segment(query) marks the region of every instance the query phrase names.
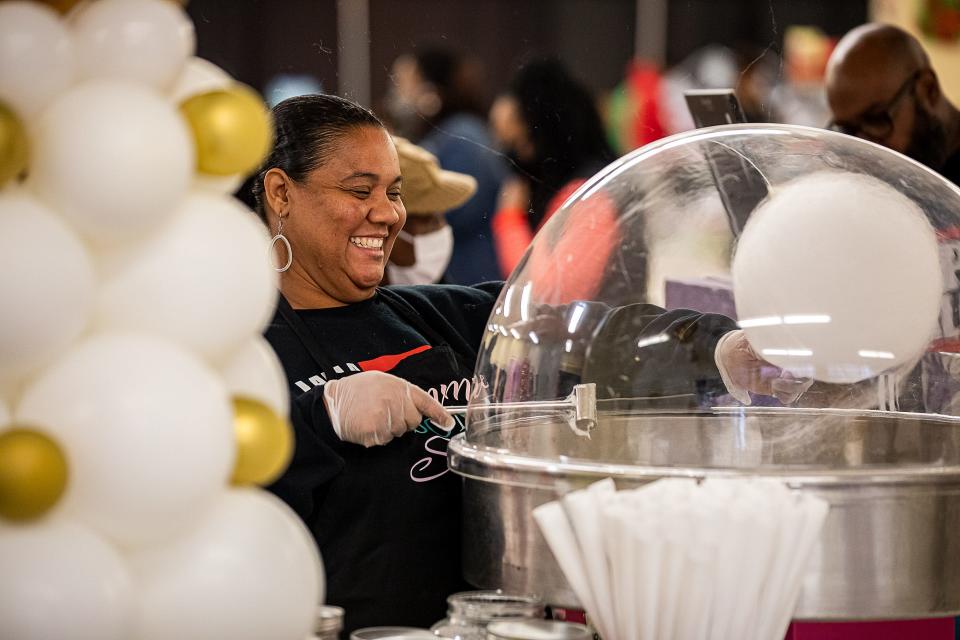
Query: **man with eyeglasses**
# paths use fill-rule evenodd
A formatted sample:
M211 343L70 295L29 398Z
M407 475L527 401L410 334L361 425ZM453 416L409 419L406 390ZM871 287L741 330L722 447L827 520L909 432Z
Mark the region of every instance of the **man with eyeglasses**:
M960 184L960 111L947 99L920 43L910 34L898 28L883 24L866 24L852 30L839 41L828 63L826 77L828 102L833 116L830 128L875 142L905 154L937 171L956 184Z

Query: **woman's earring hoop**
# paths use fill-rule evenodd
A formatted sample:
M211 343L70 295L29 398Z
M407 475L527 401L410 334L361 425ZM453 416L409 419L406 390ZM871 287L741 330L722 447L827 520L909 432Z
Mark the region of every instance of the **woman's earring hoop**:
M288 270L292 264L293 257L292 248L288 240L282 233L282 217L280 217L278 223L278 227L276 235L272 237L268 250L268 258L275 271L280 272L284 272ZM274 249L278 241L284 244L287 254L287 259L285 264L281 267L275 266L273 260Z

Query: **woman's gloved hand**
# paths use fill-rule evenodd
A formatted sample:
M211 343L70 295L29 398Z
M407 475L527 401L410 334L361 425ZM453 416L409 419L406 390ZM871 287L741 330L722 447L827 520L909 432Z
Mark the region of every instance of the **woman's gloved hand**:
M403 379L383 372L369 371L330 381L324 385L324 402L335 432L342 441L358 444L367 447L384 444L416 427L425 415L442 428L449 429L455 425L452 417L437 400L421 389Z
M775 397L784 404L790 404L797 401L802 394L812 385L813 380L808 378L798 378L761 358L751 346L742 330L735 330L724 335L717 344L714 355L722 380L731 396L745 405L750 405L752 401L748 392Z

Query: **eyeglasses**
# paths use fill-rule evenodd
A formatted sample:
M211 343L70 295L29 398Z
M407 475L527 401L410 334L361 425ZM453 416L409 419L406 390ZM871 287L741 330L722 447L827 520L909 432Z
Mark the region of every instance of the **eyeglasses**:
M920 75L925 70L921 69L912 74L901 86L890 100L884 105L873 109L859 117L857 122L840 122L832 119L827 125L828 129L854 136L863 136L877 140L881 140L885 138L892 132L894 125L893 117L904 97L910 93Z

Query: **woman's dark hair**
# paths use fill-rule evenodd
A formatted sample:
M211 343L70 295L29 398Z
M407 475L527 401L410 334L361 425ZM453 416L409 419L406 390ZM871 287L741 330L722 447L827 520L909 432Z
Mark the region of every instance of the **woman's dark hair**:
M325 163L332 148L344 135L359 127L368 126L384 127L382 122L368 109L352 101L333 95L304 95L283 100L272 109L276 136L273 148L252 182L251 189L256 212L266 221L266 212L263 185L264 174L272 168L282 169L292 180L299 182L304 181L309 173Z
M608 142L602 121L592 96L588 90L571 76L559 60L552 58L537 58L529 61L521 67L512 80L508 93L517 100L522 118L527 126L535 157L529 168L533 178L532 197L533 223L538 224L550 199L570 180L576 178L588 178L614 160L616 156Z
M414 58L421 76L434 87L441 101L440 111L429 118L434 123L440 122L450 115L458 113L470 113L485 118L487 106L484 91L482 64L474 58L443 48L425 48L414 53Z

